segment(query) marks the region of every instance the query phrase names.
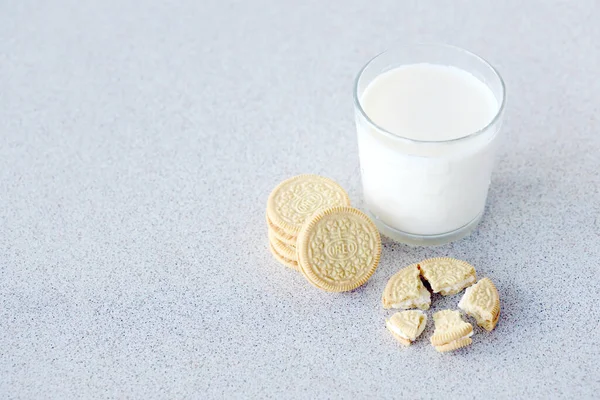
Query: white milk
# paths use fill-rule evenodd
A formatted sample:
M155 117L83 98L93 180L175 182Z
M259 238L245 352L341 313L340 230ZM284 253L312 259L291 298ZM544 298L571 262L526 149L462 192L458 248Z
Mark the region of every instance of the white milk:
M483 213L491 176L498 126L493 126L478 134L466 137L487 127L498 112L499 104L489 87L470 73L456 67L430 64L413 64L392 69L376 77L368 86L360 98L362 108L373 123L391 134L383 132L357 116L359 149L364 195L369 211L385 224L396 230L415 235L435 235L449 233L476 221Z

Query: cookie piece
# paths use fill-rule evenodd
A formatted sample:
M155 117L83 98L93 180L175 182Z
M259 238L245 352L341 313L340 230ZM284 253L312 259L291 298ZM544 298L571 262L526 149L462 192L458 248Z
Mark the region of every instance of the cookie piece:
M421 274L425 280L427 280L434 293L440 293L443 295L449 295L456 294L472 284L476 281L476 272L474 267L467 262L447 257L439 257L425 260L418 263Z
M416 263L402 269L390 278L384 290L382 298L382 304L385 309L393 308L402 309L419 308L423 310L429 309L431 301L431 297L430 293L425 287L420 279L420 273Z
M330 179L315 175L306 174L297 176L286 180L279 184L271 193L267 202L267 218L280 231L290 236L297 236L306 221L318 211L327 208L338 206L351 206L349 197L342 187Z
M448 344L438 346L434 346L435 350L441 353L453 351L469 345L472 344L472 340L469 336L465 338L456 340Z
M471 324L463 321L459 311L455 310L444 310L435 313L433 316L435 327L434 335L429 339L437 351L443 352L455 350L468 345L472 343L473 328Z
M489 278L483 278L474 285L468 288L457 306L469 315L475 318L478 325L489 331L493 330L498 322L500 311L500 302L498 290Z
M422 333L426 325L427 317L421 310L410 310L396 313L386 320L386 327L399 342L405 346L409 346Z
M310 283L323 290L334 292L340 292L352 290L366 283L378 266L381 252L381 240L378 230L369 217L359 210L349 207L331 207L318 212L304 225L298 236L297 246L298 262L302 272Z

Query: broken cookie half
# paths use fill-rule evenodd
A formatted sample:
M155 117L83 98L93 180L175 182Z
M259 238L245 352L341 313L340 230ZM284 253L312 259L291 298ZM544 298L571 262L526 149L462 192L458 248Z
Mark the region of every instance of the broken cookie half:
M452 295L458 293L467 287L473 284L476 280L476 272L474 267L466 261L459 260L447 257L439 257L425 260L418 263L419 268L422 276L429 284L434 293L439 293L443 295Z
M474 285L466 289L465 293L457 306L475 319L478 325L489 331L493 330L498 321L500 312L500 302L498 290L489 278L483 278Z
M420 273L417 264L414 264L402 269L390 278L385 288L382 299L382 304L385 309L393 308L400 309L404 309L419 308L423 310L429 309L431 300L430 292L424 286L420 278Z
M438 352L447 352L459 349L472 343L473 328L471 324L463 321L459 311L453 310L444 310L435 313L433 316L435 327L434 333L430 340L432 344Z
M395 313L392 317L386 320L386 327L399 342L405 346L408 346L420 336L426 325L427 317L421 310L410 310Z

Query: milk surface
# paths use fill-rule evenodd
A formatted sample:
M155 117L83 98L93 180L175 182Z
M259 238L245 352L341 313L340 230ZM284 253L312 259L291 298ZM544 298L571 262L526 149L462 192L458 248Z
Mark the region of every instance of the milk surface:
M416 235L439 235L459 229L474 220L483 212L490 181L498 126L487 127L498 112L499 104L489 87L470 73L456 67L431 64L413 64L391 69L376 77L367 87L360 99L362 108L373 123L391 134L385 133L357 117L359 148L364 194L368 208L380 221L397 230ZM485 128L483 133L467 137Z
M386 130L411 139L431 141L439 141L459 138L484 128L494 117L498 109L498 104L491 90L482 82L469 73L456 67L431 64L414 64L393 69L378 76L367 88L361 99L363 108L371 120Z

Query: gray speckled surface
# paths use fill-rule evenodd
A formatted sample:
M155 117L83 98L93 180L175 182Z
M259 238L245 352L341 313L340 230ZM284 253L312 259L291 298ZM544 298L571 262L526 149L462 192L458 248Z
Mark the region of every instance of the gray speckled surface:
M179 1L38 1L8 0L0 8L0 397L29 398L202 398L258 397L285 398L394 398L407 397L592 398L600 389L599 357L600 183L598 158L600 153L600 44L600 4L595 1L381 1ZM361 205L350 87L356 72L370 56L400 41L445 41L477 51L500 69L510 92L502 148L485 218L474 235L457 243L431 249L413 248L385 242L381 266L367 285L352 293L334 295L315 290L297 273L277 265L268 252L263 210L269 190L282 179L306 171L330 176L347 188L355 204ZM379 296L388 277L400 267L426 257L443 255L467 259L498 284L502 299L502 320L491 335L478 331L470 348L452 355L438 355L424 340L403 351L386 331ZM435 308L453 305L459 297L440 300Z

